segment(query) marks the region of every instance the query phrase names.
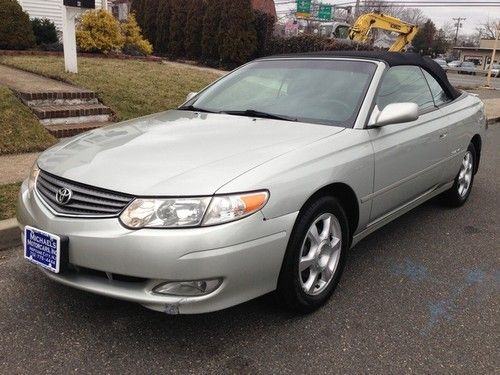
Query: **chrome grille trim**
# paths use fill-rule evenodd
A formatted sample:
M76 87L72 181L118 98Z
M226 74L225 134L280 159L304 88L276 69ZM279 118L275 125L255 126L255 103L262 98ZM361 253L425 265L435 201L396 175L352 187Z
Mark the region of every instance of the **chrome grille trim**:
M58 216L62 216L80 218L102 218L117 217L132 200L133 196L104 189L95 187L58 177L42 170L41 169L36 182L36 191L38 196L51 212ZM71 200L68 204L62 205L56 201L56 192L62 188L70 189L73 193Z

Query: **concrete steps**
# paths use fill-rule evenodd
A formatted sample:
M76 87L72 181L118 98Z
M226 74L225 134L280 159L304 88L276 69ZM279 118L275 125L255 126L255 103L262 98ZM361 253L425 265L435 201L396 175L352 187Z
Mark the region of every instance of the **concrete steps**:
M59 138L72 136L88 130L104 126L112 122L113 118L113 114L110 108L100 103L95 92L74 88L74 90L62 91L25 91L17 92L18 97L28 106L39 119L41 124L45 126L53 135Z
M42 124L46 126L65 124L74 124L104 122L108 122L110 119L111 112L110 108L98 103L96 104L86 104L62 105L51 104L53 105L31 106L32 110L39 119Z
M98 122L94 123L90 122L91 123L70 124L70 127L66 124L52 125L46 127L52 135L58 138L64 138L69 137L94 129L113 124L112 122Z

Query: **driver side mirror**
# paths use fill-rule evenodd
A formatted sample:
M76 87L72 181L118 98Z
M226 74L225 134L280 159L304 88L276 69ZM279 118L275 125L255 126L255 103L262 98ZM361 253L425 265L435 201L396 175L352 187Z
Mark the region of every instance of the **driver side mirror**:
M401 103L394 103L388 104L381 112L376 105L369 122L368 127L379 127L392 124L411 122L417 120L419 116L418 113L418 106L416 103L405 102Z
M186 102L190 100L199 93L197 92L191 92L187 94L186 98Z

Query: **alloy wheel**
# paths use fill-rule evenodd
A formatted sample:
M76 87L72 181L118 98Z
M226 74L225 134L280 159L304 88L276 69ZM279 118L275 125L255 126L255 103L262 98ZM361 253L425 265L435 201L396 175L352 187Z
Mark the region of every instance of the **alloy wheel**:
M336 217L330 213L324 213L315 219L308 230L302 245L299 261L299 277L302 289L307 295L318 295L326 289L332 280L339 263L342 245L342 235L340 223Z
M465 197L469 190L471 184L473 171L473 157L471 152L468 150L464 156L458 177L458 193L461 197Z

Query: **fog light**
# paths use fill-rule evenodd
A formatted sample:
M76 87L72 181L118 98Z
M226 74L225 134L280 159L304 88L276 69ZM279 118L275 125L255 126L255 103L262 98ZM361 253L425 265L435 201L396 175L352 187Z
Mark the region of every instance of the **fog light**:
M186 281L174 281L163 283L157 286L153 289L153 293L161 294L165 295L186 296L200 296L208 294L214 291L221 285L222 281L221 279L212 279L208 280Z

